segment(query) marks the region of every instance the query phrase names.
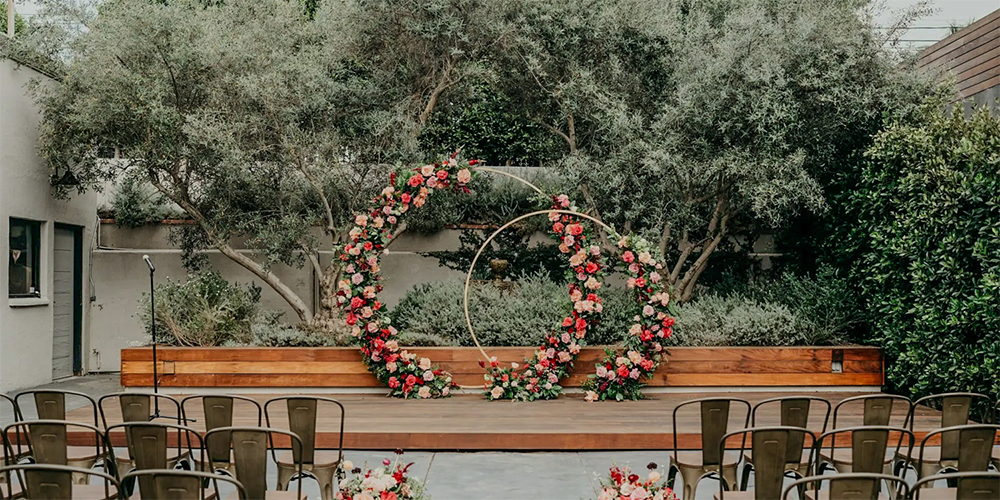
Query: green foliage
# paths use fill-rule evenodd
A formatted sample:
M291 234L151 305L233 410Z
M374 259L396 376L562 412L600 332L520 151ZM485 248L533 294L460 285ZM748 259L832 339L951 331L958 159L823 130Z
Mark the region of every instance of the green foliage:
M143 178L135 175L127 175L112 189L110 201L112 213L116 226L128 228L134 228L153 223L160 222L166 214L165 201L161 194L150 188Z
M532 241L532 233L517 228L511 227L497 235L480 256L473 273L473 278L479 280L495 278L490 262L495 259L505 260L508 265L500 278L521 279L539 274L554 282L562 283L566 281L566 258L552 242ZM428 252L424 255L436 258L440 266L462 272L467 272L477 252L490 234L484 231L465 229L460 236L460 249L453 251Z
M0 34L5 35L7 34L8 26L8 14L7 3L3 2L0 6ZM21 34L26 30L27 26L22 16L17 14L15 9L14 32L15 36Z
M509 97L495 92L487 85L472 86L472 91L463 100L447 103L420 135L421 148L437 157L461 150L466 157L484 160L487 165L514 165L537 166L554 159L557 151L552 134L514 110Z
M781 301L750 297L742 294L723 296L708 294L678 308L673 345L710 346L754 346L833 345L841 343L842 324L823 324L820 319L807 317L808 307L797 308L788 304L795 301L795 297L781 297ZM475 285L470 291L470 311L474 328L481 343L488 346L533 346L542 341L546 333L555 327L572 306L565 287L536 275L520 281L514 291L502 291L489 284ZM391 313L393 323L402 333L399 341L404 344L412 339L417 345L474 345L468 332L462 307L463 280L448 280L420 285L409 291ZM600 291L604 305L599 324L587 332L587 345L616 345L622 342L638 311L633 296L626 288L603 287ZM833 287L818 287L804 280L788 277L788 283L772 288L768 293L776 298L783 293L801 293L802 302L817 304Z
M263 312L259 304L261 289L251 284L245 288L228 282L215 272L207 272L187 276L185 283L170 281L156 285L155 304L157 341L171 345L188 346L215 346L229 344L246 345L252 342L252 324L263 317ZM150 335L150 299L146 293L139 301L139 313L142 322Z
M849 225L848 236L831 241L836 251L852 257L851 278L858 283L872 329L872 341L884 347L890 363L886 373L892 387L914 397L945 391L977 391L997 396L1000 392L1000 231L1000 120L982 109L966 120L959 109L949 116L942 115L938 107L931 104L915 122L898 123L878 135L869 151L857 185L845 200L843 224Z
M251 327L252 336L251 345L266 347L309 347L348 346L353 345L350 335L332 335L326 332L311 332L295 326L281 325L275 321L255 322Z

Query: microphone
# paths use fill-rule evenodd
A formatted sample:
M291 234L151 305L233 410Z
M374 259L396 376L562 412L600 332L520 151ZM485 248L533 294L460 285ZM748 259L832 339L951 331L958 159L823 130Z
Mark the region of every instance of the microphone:
M150 259L149 255L143 255L142 258L145 262L149 268L150 272L154 272L155 268L153 264Z

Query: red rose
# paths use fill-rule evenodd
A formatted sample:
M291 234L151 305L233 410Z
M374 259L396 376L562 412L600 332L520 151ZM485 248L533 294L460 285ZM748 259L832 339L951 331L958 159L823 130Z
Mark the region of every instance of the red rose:
M628 367L626 365L622 365L617 368L617 373L619 377L628 377L630 371Z
M587 322L582 318L577 318L575 325L576 330L581 330L586 329L587 325Z
M634 474L628 476L629 483L630 482L634 482L638 481L639 477L638 475Z
M562 327L567 327L572 326L574 322L573 318L569 317L565 317L562 323Z
M470 159L468 163L470 166L475 165L479 163L479 160L472 159L471 161Z
M572 235L577 236L583 233L583 229L582 225L578 224L573 224L569 226L568 225L567 229Z
M365 251L369 251L373 249L373 246L372 242L368 241L367 241L363 244L363 248Z
M644 278L637 278L635 281L635 285L640 288L642 288L644 287L646 282Z
M630 251L626 251L622 256L622 260L627 263L631 263L633 262L635 258L634 254Z
M645 359L640 363L642 368L647 371L649 371L653 369L654 362L653 361L648 359Z
M408 193L403 193L401 197L401 201L405 204L409 204L411 202L412 196Z
M593 262L589 262L586 266L586 272L590 274L594 274L595 273L599 270L599 266L595 263Z
M353 309L357 309L363 306L364 304L364 300L359 297L352 297L350 305L352 310Z
M346 323L351 326L355 325L357 322L357 316L352 313L348 313L346 319Z
M553 226L552 228L553 232L557 233L561 233L564 230L565 226L560 222L556 222Z
M389 378L388 383L389 387L393 389L395 389L399 387L400 383L398 379L394 376Z
M411 374L406 376L405 383L407 385L412 386L417 382L417 378L413 375Z
M665 327L670 327L675 323L675 319L672 317L667 317L663 319L662 324Z
M587 296L586 300L596 302L598 301L598 298L596 294L590 293Z
M424 182L424 177L420 174L416 174L408 180L408 184L412 187L417 187L423 184Z
M436 172L436 177L440 180L444 180L448 178L448 172L445 170L440 170Z

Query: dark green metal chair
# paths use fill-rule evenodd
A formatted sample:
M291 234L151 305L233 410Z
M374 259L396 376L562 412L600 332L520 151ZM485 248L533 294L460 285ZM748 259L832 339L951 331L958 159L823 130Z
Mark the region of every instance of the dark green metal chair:
M109 427L110 415L117 415L121 423L147 423L156 420L151 418L156 410L159 410L167 422L182 422L183 418L180 403L175 399L167 395L131 392L121 392L102 396L98 401L98 408L102 425L106 430L112 427L122 427L118 425L113 425ZM168 463L166 468L174 468L179 464L183 464L192 458L189 451L179 446L168 448ZM115 465L117 473L121 476L134 469L135 465L129 449L115 454ZM178 444L182 431L177 430ZM109 442L114 442L109 434ZM111 413L113 408L117 413ZM117 400L117 404L112 403Z
M3 428L4 435L18 435L26 438L18 450L9 440L5 444L5 456L23 456L38 464L67 466L89 469L95 464L80 465L74 462L74 452L78 458L81 453L87 456L98 457L108 456L110 447L102 430L90 424L60 420L28 420L15 423ZM90 435L91 446L68 446L68 436L71 431L76 431L82 436ZM74 477L76 484L85 484L89 476L77 473ZM106 467L104 473L113 473Z
M90 396L81 392L51 389L39 389L20 392L14 397L23 416L30 406L26 403L30 400L34 407L37 420L67 421L67 403L79 402L89 410L90 419L88 423L94 427L99 426L97 402ZM100 461L104 459L106 455L94 455L95 448L90 446L69 446L67 451L68 455L67 463L57 464L86 468L92 468ZM81 481L86 480L86 476L78 475L76 480Z
M753 491L726 491L726 486L721 481L719 491L715 496L716 500L769 500L777 498L781 494L782 486L788 465L789 450L797 448L795 455L797 462L804 449L808 450L807 455L805 475L809 475L810 464L814 461L814 450L817 438L815 433L799 426L772 426L768 427L754 427L728 433L720 438L719 448L720 454L724 453L728 442L737 437L741 438L741 456L750 456L755 465L753 469L754 485ZM751 444L750 450L744 449L748 438ZM806 447L806 435L810 438Z
M263 425L263 410L259 402L247 397L232 395L193 395L184 398L180 403L183 424L189 427L202 429L206 432L210 432L215 429L232 426L237 407L249 409L251 414L256 414L256 428ZM228 443L229 439L228 435L215 433L210 438L206 435L205 442L209 460L203 460L207 468L204 472L212 472L225 471L231 475L235 475L232 452L220 446L213 446L212 440L218 440ZM195 422L192 411L197 405L201 407L203 416L200 422ZM203 427L198 427L198 423L204 423Z
M812 476L797 480L786 486L781 497L782 500L790 500L789 493L794 490L805 493L799 497L808 500L888 500L892 498L906 499L910 493L910 489L904 480L896 476L884 474L866 473L845 473L836 475ZM882 494L880 490L882 481L888 483L893 496ZM823 482L828 482L830 486L826 489L819 488Z
M674 439L673 453L669 460L667 482L672 486L679 471L683 482L682 500L692 500L702 478L714 476L725 483L725 487L737 487L737 467L741 453L733 450L720 453L719 444L721 438L729 432L732 405L745 407L746 411L744 418L735 425L741 429L748 427L752 406L747 400L736 398L716 397L714 398L703 398L686 401L675 407L672 413L672 427L674 436L678 435L678 412L683 408L697 405L701 432L701 450L678 450L677 440Z
M336 470L343 459L343 447L345 412L344 406L335 399L316 396L287 396L270 399L264 405L265 420L267 428L285 428L275 424L279 422L287 423L287 430L299 437L303 447L297 455L295 450L276 452L272 446L272 456L278 468L278 490L286 491L291 478L299 471L300 476L311 477L318 482L323 500L333 500L337 484ZM336 417L339 412L339 443L336 450L317 450L316 435L320 415ZM278 419L279 414L277 407L284 406L285 411L280 412L282 419Z
M924 403L934 403L940 407L941 415L939 429L966 425L970 423L970 417L972 409L977 403L993 404L992 400L983 394L967 392L955 392L926 396L915 401L907 416L908 429L915 431L916 410ZM926 477L953 466L955 461L959 455L958 442L958 434L950 432L940 435L941 445L938 447L920 447L924 457L909 457L910 466L917 470L918 477ZM896 455L894 471L896 475L900 475L905 457Z
M902 417L898 418L896 426L907 427L907 419L912 407L910 399L903 396L879 393L852 397L842 400L834 407L831 426L832 431L844 427L844 419L841 414L862 405L862 426L893 426L894 409L903 408ZM838 449L836 463L826 450L820 449L819 457L822 463L832 465L836 471L843 473L854 471L846 465L854 462L852 455L853 449ZM886 455L883 459L883 473L890 475L893 471L892 461L896 455L894 450L887 448ZM855 423L846 427L855 427Z
M122 478L122 482L133 481L148 487L144 490L140 487L139 500L213 500L219 497L219 482L225 483L235 488L236 497L240 500L258 500L247 495L246 489L239 481L227 476L196 471L191 471L172 469L134 470ZM212 488L205 488L205 484L211 484Z
M961 472L930 476L917 481L912 488L912 500L995 500L1000 499L1000 473L994 472ZM936 481L944 480L955 483L955 487L937 488L930 488Z
M129 472L133 470L158 470L173 469L178 466L190 470L190 465L185 461L176 461L173 457L181 456L196 457L206 457L204 443L198 431L181 425L153 422L132 422L109 426L106 432L107 442L111 443L113 434L120 431L125 435L126 449L132 467ZM151 480L146 478L138 482L140 493L144 498L153 498ZM134 485L122 475L123 489L131 495ZM205 470L201 462L195 465L196 470ZM121 459L116 457L115 463L122 463ZM117 452L112 449L112 456L116 456Z
M826 431L829 421L832 405L827 399L817 397L796 395L766 399L761 401L754 405L751 414L750 427L757 427L761 425L758 409L777 406L779 410L779 420L777 425L791 427L810 428L810 412L814 402L824 410L820 434ZM811 458L812 448L806 449L803 445L804 434L799 434L800 439L789 442L786 458L786 472L794 473L798 477L806 476L812 464ZM750 473L754 466L751 453L746 453L743 457L743 467L741 477L741 489L745 489Z
M6 403L10 410L10 417L0 422L0 429L11 423L15 423L22 420L18 405L14 399L6 394L0 393L0 403ZM3 450L3 455L0 459L0 467L15 464L19 461L20 457L16 455L8 455L6 444L9 436L4 435L0 437L0 446ZM22 440L20 434L17 434L14 439L18 450L22 448ZM8 480L8 476L0 474L0 486L4 485Z
M12 481L5 485L0 485L0 500L11 500L23 498L29 500L111 500L119 498L120 485L117 479L111 475L95 470L60 465L38 464L23 464L0 467L0 475L11 475ZM78 475L85 475L88 479L87 484L76 484L73 478ZM102 484L93 484L93 478L100 479ZM12 479L17 479L16 484Z
M877 426L873 425L835 429L822 434L817 443L817 462L813 470L820 476L829 468L839 473L886 473L885 469L889 466L885 457L891 457L901 452L910 457L915 444L915 437L908 429L890 426ZM851 448L840 448L836 446L838 437L849 434ZM888 445L896 437L893 449ZM890 485L886 485L889 492L893 494ZM828 442L829 448L823 448ZM820 454L827 458L821 458Z
M294 456L302 457L303 443L296 434L284 430L254 427L220 427L210 431L204 436L209 456L213 455L213 447L217 448L216 453L223 451L232 452L235 476L245 487L249 498L267 500L304 500L308 497L302 493L302 461L297 462L298 468L293 477L299 477L297 492L269 490L266 485L268 453L284 443L276 443L275 437L287 442Z
M938 429L927 433L921 441L917 462L925 466L917 468L918 479L931 476L943 472L986 472L990 466L991 455L1000 425L992 424L971 424ZM940 439L942 446L928 446L928 443ZM949 447L945 445L946 441L950 443ZM930 468L927 464L934 464ZM929 456L934 458L929 461Z

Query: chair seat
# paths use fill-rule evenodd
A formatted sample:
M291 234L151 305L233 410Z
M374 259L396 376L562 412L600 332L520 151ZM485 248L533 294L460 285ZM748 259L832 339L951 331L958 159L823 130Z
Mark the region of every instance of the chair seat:
M830 490L828 489L823 490L823 489L820 490L817 498L816 493L815 489L810 489L805 492L805 498L808 500L830 500ZM877 497L878 500L890 500L890 497L883 493L879 493Z
M914 498L918 498L921 500L957 500L958 488L949 488L945 487L943 488L921 488L919 492L919 498L914 494Z
M204 489L204 500L215 500L219 498L217 492L211 489ZM146 499L142 499L138 490L137 486L136 490L133 494L128 500L148 500ZM77 500L74 496L73 500Z
M168 447L166 451L167 459L168 462L176 461L180 458L187 458L190 454L189 450L183 449L178 450L176 447ZM119 452L116 450L115 455L116 459L126 461L131 461L131 459L128 448L125 448Z
M73 500L109 500L118 498L118 493L116 489L113 485L109 485L107 489L108 495L105 495L105 484L87 484L85 485L73 485L72 490ZM12 499L23 498L23 491L18 483L14 482L11 489ZM0 496L7 496L7 485L0 486Z
M338 463L340 457L339 452L330 450L315 450L314 455L314 459L312 464L304 464L304 468L309 469L310 467L317 468L328 468L335 467ZM279 465L287 467L296 467L291 450L281 451L276 453L276 460Z
M687 451L678 451L676 459L676 463L681 466L692 467L703 467L703 460L702 451L696 450L691 450ZM730 467L735 467L741 457L739 451L726 451L723 457L723 466Z
M750 491L728 491L724 493L724 497L720 497L720 494L717 490L714 494L714 500L755 500L755 494L752 490Z
M929 463L941 463L941 447L924 447L923 458L924 462ZM912 463L916 463L916 461L920 459L920 447L914 447L909 458ZM900 452L896 456L900 459L905 458L905 453ZM953 462L957 460L946 460L946 462Z
M97 448L93 446L67 446L67 456L69 462L75 462L96 461L100 455Z
M308 500L308 495L305 491L299 496L297 491L266 491L264 500ZM239 500L239 491L233 491L225 500Z

